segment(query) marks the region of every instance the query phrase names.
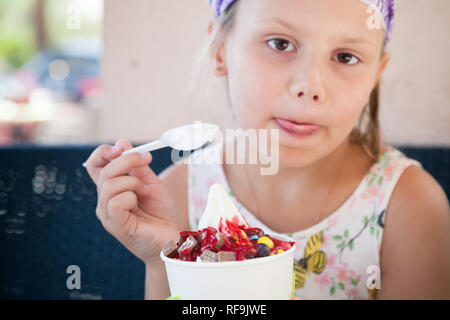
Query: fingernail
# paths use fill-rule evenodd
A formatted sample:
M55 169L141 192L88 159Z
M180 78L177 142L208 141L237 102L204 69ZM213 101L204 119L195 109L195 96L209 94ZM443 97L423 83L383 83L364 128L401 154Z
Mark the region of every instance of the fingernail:
M150 158L150 154L147 152L143 152L145 153L139 153L139 154L141 157L142 158L145 160L148 160Z
M83 168L84 167L88 166L87 165L86 162L82 163Z
M117 146L113 146L115 147L112 147L110 152L112 153L110 154L114 154L121 150L121 147Z

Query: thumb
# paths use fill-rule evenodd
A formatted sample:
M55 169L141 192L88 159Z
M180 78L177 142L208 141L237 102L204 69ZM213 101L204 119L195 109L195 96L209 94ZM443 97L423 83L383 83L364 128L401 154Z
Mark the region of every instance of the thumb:
M129 174L136 177L141 180L144 184L148 185L156 183L160 183L160 179L159 178L149 166L152 160L152 154L147 161L149 162L144 165L144 166L132 169ZM132 148L133 147L129 141L125 139L121 139L116 142L116 146L118 146L122 148L123 151L128 150Z

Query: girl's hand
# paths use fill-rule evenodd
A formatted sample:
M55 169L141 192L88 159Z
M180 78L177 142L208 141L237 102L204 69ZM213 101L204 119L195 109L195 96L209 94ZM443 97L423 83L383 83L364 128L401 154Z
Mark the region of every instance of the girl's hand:
M148 165L152 160L151 154L147 153L141 155L134 153L119 157L123 151L133 148L127 140L119 140L114 146L106 145L99 146L90 156L86 162L87 171L94 182L97 186L98 198L96 213L104 228L117 239L129 250L146 264L151 264L160 261L159 252L171 240L176 240L181 229L179 225L180 217L180 211L174 199L157 176Z

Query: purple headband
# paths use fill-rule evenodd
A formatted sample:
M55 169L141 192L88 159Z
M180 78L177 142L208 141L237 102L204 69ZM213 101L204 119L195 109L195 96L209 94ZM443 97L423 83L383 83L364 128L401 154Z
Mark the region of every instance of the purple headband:
M386 43L389 42L392 32L393 27L394 11L394 0L360 0L368 5L374 9L379 13L382 19L381 19L386 36Z
M386 35L386 44L390 39L392 31L394 14L394 0L359 0L370 6L378 12L382 18L382 22ZM221 16L229 6L238 0L208 0L214 11L214 16L217 17Z

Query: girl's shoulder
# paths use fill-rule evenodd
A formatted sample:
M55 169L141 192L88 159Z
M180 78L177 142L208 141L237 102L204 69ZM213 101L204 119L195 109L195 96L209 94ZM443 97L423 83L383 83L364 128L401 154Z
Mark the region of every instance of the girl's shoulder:
M399 150L388 145L383 147L382 154L376 164L372 166L372 170L379 175L382 175L393 180L391 188L393 189L386 208L387 211L405 211L409 212L412 205L416 210L428 207L432 204L440 206L441 210L443 205L448 207L448 200L444 190L433 176L425 170L417 160L408 157ZM390 176L398 176L393 179Z
M441 222L449 218L449 203L445 192L435 178L423 168L419 162L411 158L409 158L399 150L391 146L387 146L377 164L373 167L375 172L384 177L393 179L391 185L387 187L392 190L385 206L386 210L384 225L386 226L385 233L393 232L394 236L398 236L403 232L408 232L410 238L416 227L418 232L428 223Z
M386 211L396 212L394 215L405 218L415 218L413 220L428 219L448 216L449 210L449 203L444 190L431 174L421 167L417 166L408 166L401 175L398 182L395 187Z
M450 270L450 211L448 199L444 191L437 181L425 170L420 166L408 166L401 174L395 186L386 209L381 254L383 281L382 289L379 298L393 298L401 296L405 298L440 298L450 287L442 284L450 284L450 278L446 270Z

